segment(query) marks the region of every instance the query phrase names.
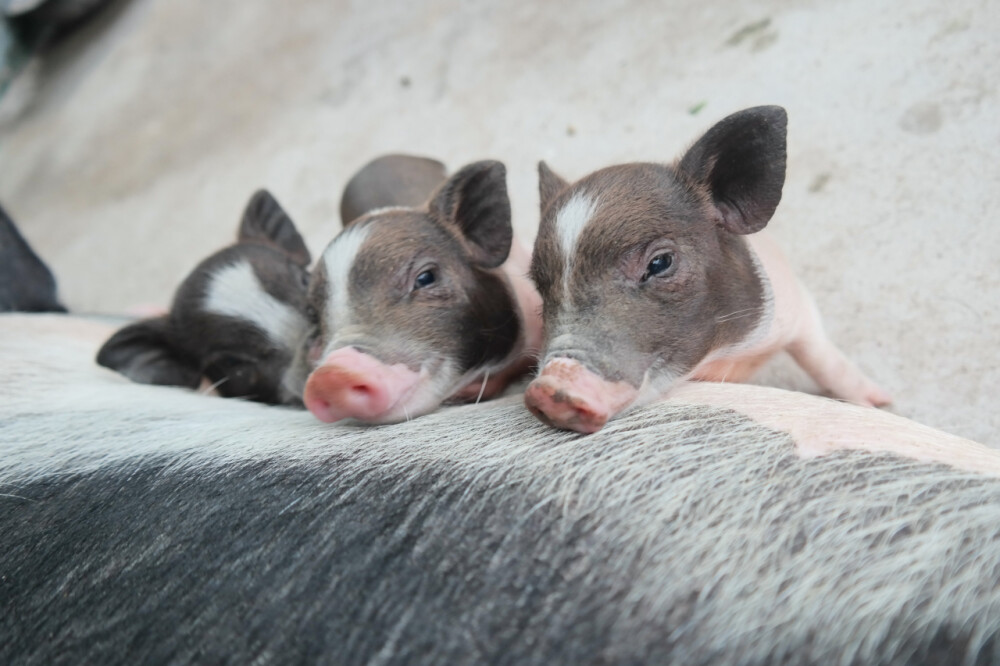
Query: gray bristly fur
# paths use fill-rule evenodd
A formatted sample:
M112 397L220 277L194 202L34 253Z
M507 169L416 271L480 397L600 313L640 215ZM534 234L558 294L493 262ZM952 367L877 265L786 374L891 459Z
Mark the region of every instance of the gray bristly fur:
M22 318L0 319L0 471L0 663L369 663L978 664L1000 662L1000 520L1000 480L889 456L846 453L810 460L796 458L788 436L762 428L728 410L661 404L633 411L591 437L554 431L529 416L516 396L495 402L447 409L408 423L381 427L325 426L301 412L135 384L92 365L93 344L17 330ZM24 354L43 345L49 354Z

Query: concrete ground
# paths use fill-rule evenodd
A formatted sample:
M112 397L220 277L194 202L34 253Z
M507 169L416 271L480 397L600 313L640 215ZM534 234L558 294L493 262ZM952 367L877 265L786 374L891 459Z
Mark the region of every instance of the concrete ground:
M535 163L541 158L571 180L608 164L638 160L668 161L717 119L746 106L776 102L789 110L789 166L783 201L770 226L820 305L833 340L896 397L894 412L999 447L1000 223L1000 97L1000 4L986 0L871 2L646 0L563 3L437 0L426 2L295 0L277 3L236 0L135 0L120 2L26 71L0 103L0 199L57 274L65 304L77 312L120 312L141 304L167 305L173 289L198 260L231 240L244 202L256 187L269 187L297 221L315 254L337 233L339 194L350 173L377 153L399 151L437 156L452 168L488 156L508 165L516 228L530 242L538 222ZM785 362L765 372L764 381L809 389L810 383Z

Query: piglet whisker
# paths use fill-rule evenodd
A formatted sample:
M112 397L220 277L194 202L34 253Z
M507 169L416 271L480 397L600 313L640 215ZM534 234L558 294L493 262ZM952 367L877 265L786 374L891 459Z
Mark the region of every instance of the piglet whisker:
M760 309L760 306L756 306L747 308L734 311L717 317L717 320L725 319L734 316L752 312Z
M716 318L716 323L722 323L750 316L756 313L764 311L764 307L755 307L736 311Z
M200 393L204 395L209 395L213 391L230 379L228 377L224 377L219 380L201 390Z
M479 404L485 391L486 386L489 379L490 373L488 369L484 375L480 391L474 404Z

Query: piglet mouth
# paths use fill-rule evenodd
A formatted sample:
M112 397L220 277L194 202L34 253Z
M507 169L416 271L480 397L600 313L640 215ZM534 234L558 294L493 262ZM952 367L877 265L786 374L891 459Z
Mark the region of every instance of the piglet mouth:
M543 422L556 427L589 434L599 431L608 421L634 401L638 393L637 389L624 382L611 382L600 377L575 360L568 358L555 358L546 364L537 378L530 383L525 392L525 403L528 409Z
M347 346L330 353L310 375L306 383L303 400L307 409L320 420L329 423L351 418L370 423L382 423L400 419L397 414L421 384L422 374L412 370L404 364L388 365L369 355Z

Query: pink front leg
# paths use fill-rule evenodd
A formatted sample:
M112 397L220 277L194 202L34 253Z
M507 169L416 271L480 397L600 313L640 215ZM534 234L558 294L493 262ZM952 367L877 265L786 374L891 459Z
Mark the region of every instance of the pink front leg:
M805 370L820 387L836 398L866 406L883 406L892 402L891 396L872 381L840 351L826 335L819 312L809 293L793 273L787 260L775 242L762 232L747 238L751 248L755 252L770 283L773 294L774 316L770 339L777 342L777 346L788 351L797 364Z
M834 397L865 406L881 407L890 404L892 400L891 396L872 381L831 342L823 330L819 315L808 294L803 291L803 300L810 311L810 316L804 319L797 336L786 348L795 361L824 389Z

